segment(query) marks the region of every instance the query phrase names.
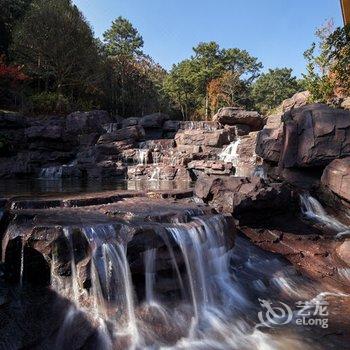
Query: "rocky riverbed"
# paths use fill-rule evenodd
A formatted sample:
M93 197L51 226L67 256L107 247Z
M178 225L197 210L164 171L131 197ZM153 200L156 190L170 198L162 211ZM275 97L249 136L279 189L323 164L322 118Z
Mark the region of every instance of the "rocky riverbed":
M350 147L350 113L319 104L307 105L305 95L301 94L283 104L284 111L279 115L264 117L255 112L232 108L222 108L210 122L176 122L161 114L126 119L112 118L104 111L78 112L65 117L29 118L16 115L0 115L0 131L9 139L7 152L1 157L0 176L2 180L0 233L2 249L0 292L0 348L9 349L294 349L349 349L350 266L349 241L350 187L348 183Z

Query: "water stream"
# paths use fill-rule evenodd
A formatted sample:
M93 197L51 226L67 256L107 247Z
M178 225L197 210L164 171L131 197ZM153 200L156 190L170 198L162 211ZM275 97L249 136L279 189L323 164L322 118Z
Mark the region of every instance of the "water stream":
M88 293L89 304L81 302L84 291L76 280L78 267L72 258L71 291L74 307L69 310L56 340L57 348L61 350L68 341L64 335L79 314L83 312L89 315L99 332L99 349L226 349L249 350L283 349L291 344L287 337L271 335L261 331L257 317L260 307L259 300L284 295L288 301L314 298L323 291L296 272L292 267L277 256L263 252L243 237L236 237L235 247L231 249L225 236L226 219L221 215L193 216L188 223L176 222L162 225L166 228L159 233L167 248L168 256L174 269L174 281L181 293L176 297L166 297L160 295L157 286L160 279L157 263L158 253L154 247L143 252L145 293L142 299L136 296L132 275L132 267L128 260L127 244L112 239L119 231L112 225L101 225L82 229L89 242L91 253L93 257L91 269L91 287ZM304 348L294 333L293 339L294 349ZM183 267L178 265L178 258L174 252L174 242L182 258ZM70 234L66 228L66 234Z

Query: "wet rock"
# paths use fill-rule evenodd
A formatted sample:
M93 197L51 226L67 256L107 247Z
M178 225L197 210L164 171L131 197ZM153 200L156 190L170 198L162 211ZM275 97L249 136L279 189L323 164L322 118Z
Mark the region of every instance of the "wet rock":
M225 176L233 175L235 170L232 164L227 162L221 161L199 160L196 160L189 162L187 166L194 174L196 178L200 176L201 174L214 175L227 175Z
M85 172L85 177L92 178L96 178L100 179L107 178L114 178L125 179L127 171L127 167L117 162L117 163L113 161L103 161L96 164L82 168L82 171Z
M196 130L213 131L218 130L224 128L218 122L214 121L182 121L184 122L180 122L180 129L185 130Z
M43 201L22 203L18 202L9 209L9 224L4 234L2 244L5 262L10 273L14 280L20 277L21 263L24 267L22 280L28 282L36 282L46 284L56 282L55 287L64 294L71 281L72 269L72 258L76 265L78 286L82 289L90 285L92 251L89 242L90 233L95 235L100 240L108 242L123 242L128 245L129 261L133 273L143 272L143 251L153 248L165 248L166 241L161 235L168 235L164 228L164 223L190 222L193 216L199 216L212 213L211 208L199 208L194 204L182 204L157 198L165 196L172 198L185 198L190 194L182 191L171 192L150 193L149 197L127 198L128 193L115 193L111 204L95 205L99 203L104 203L106 196L98 198L90 195L82 195L80 199L64 199L63 207L47 209L18 209L29 205L44 208L38 204ZM163 263L157 265L157 269L172 269L171 258L164 256ZM20 250L24 251L24 261ZM133 197L133 192L128 194ZM73 206L68 209L67 205ZM52 275L50 280L50 270ZM80 205L89 205L84 207Z
M151 164L146 165L128 166L128 178L131 180L150 180L157 181L161 180L170 181L174 180L175 181L191 181L190 175L188 171L185 167L179 165L173 166L174 165L161 164L157 165Z
M264 124L264 119L258 112L254 111L247 111L238 107L224 107L219 110L215 116L214 114L213 120L221 124L226 125L236 125L236 124L249 126L251 131L256 131L261 130Z
M220 212L226 213L230 213L242 223L264 220L281 212L291 210L293 203L290 190L282 184L276 183L268 184L260 178L254 177L253 178L201 176L197 181L195 188L195 195L200 198Z
M338 196L344 199L350 203L350 157L341 159L337 159L331 162L324 170L321 180L322 185L324 186Z

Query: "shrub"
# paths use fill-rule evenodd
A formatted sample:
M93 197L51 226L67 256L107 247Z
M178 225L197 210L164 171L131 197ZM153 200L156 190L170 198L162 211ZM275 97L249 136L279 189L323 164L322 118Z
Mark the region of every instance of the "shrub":
M47 92L41 92L43 93L36 94L30 97L32 109L35 113L54 113L52 112L59 113L64 113L68 112L70 108L70 104L68 99L63 95L59 93Z

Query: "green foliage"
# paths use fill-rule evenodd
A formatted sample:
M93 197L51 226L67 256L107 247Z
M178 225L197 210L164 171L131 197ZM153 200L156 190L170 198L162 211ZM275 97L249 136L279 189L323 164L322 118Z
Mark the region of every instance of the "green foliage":
M0 0L0 50L0 54L8 54L8 48L11 42L12 32L16 24L23 16L27 10L32 0Z
M252 97L258 110L264 113L276 108L282 101L290 97L301 89L296 77L292 76L292 69L284 68L277 68L275 69L269 69L268 73L263 73L254 83L252 87Z
M314 102L326 102L334 95L335 81L332 72L334 64L334 60L331 58L330 51L332 44L328 39L333 31L333 25L330 21L321 28L316 31L317 43L313 43L309 49L304 52L304 56L307 62L307 73L303 75L305 88L311 92L311 100Z
M112 22L112 27L103 34L106 52L110 56L120 55L127 56L141 55L144 42L142 36L138 32L128 20L120 16Z
M342 94L346 96L350 96L350 24L342 28L338 28L326 38L326 42L325 44L327 48L326 52L326 56L331 66L331 71L334 75L335 86L340 92Z
M43 92L38 94L32 95L30 99L31 103L32 110L37 113L41 113L42 114L55 112L56 113L65 113L70 110L70 105L69 100L60 93L48 92Z
M84 93L94 81L98 65L98 53L92 31L80 11L68 0L34 0L21 22L16 28L13 37L12 52L16 62L25 66L25 71L37 81L37 85L47 91L54 91L74 96Z
M163 91L163 81L166 75L166 71L149 57L142 52L143 40L141 36L128 20L118 17L112 24L111 28L106 31L103 36L104 38L103 48L106 59L105 82L104 90L107 98L107 108L114 113L124 117L132 115L141 115L157 111L166 111L169 104L166 95Z
M257 76L262 65L257 59L249 55L247 51L235 48L231 49L221 49L216 42L211 42L207 43L200 43L197 47L193 48L194 54L190 59L185 60L174 66L165 81L164 87L166 92L171 96L175 103L181 110L184 119L198 115L209 117L209 114L215 112L210 110L210 100L209 91L210 83L223 76L226 72L231 72L232 82L230 95L237 104L243 105L247 105L246 95L250 85Z

